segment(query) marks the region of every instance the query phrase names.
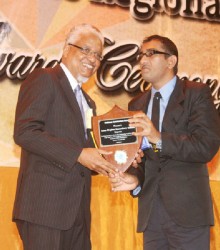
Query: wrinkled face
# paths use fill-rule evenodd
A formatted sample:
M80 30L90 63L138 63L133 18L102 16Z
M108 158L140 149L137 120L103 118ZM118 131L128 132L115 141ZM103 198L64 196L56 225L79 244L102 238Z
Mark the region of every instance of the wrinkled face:
M141 73L144 80L153 84L161 85L166 79L168 75L170 75L171 72L170 67L170 57L167 58L164 54L155 54L149 57L148 57L144 55L140 60L139 64L140 64ZM156 40L152 40L152 41L144 43L141 48L141 52L145 53L147 49L148 50L151 49L156 50L161 52L165 52L165 51L160 42L160 41Z
M100 64L100 62L95 55L102 55L103 46L100 40L97 36L92 33L86 33L88 34L83 34L79 36L79 40L78 38L73 44L86 49L88 52L90 49L90 53L87 54L83 53L81 49L70 45L67 46L64 51L62 60L63 62L67 67L75 78L80 81L83 79L83 81L85 81L94 74L97 70Z

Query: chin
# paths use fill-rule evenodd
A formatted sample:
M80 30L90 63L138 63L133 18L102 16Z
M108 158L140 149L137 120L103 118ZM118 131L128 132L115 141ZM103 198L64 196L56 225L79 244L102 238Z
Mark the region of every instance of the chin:
M88 81L89 77L82 76L78 76L77 78L78 82L82 82L83 83L87 81Z

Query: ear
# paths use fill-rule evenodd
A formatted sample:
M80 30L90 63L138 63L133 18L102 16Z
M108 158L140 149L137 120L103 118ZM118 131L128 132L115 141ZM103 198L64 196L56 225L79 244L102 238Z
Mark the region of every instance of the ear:
M63 57L66 57L68 53L70 48L68 47L70 46L66 45L63 50Z
M169 69L173 69L175 66L177 62L177 57L175 55L170 55L172 56L168 57L167 63L168 61L168 67Z

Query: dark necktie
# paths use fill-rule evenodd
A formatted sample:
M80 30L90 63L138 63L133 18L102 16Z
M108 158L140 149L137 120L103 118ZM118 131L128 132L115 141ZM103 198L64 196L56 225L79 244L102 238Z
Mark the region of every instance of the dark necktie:
M162 97L160 93L161 92L156 92L154 95L153 101L152 112L151 120L157 130L159 131L159 126L160 110L160 100Z
M85 133L85 137L87 138L86 130L85 115L83 107L82 98L82 91L80 86L78 84L74 91L75 93L76 98L80 109L83 120Z

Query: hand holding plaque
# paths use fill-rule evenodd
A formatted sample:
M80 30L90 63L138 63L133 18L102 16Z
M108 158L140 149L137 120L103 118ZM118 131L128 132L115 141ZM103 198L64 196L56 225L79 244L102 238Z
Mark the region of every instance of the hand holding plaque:
M128 111L120 109L118 106L114 106L112 110L107 113L103 115L97 116L92 116L92 127L95 140L98 148L114 152L112 154L103 156L107 160L114 165L121 171L125 172L130 166L134 160L137 152L140 147L141 139L143 138L132 135L132 132L138 132L142 129L138 128L130 127L128 120L130 118L135 114L141 111Z

